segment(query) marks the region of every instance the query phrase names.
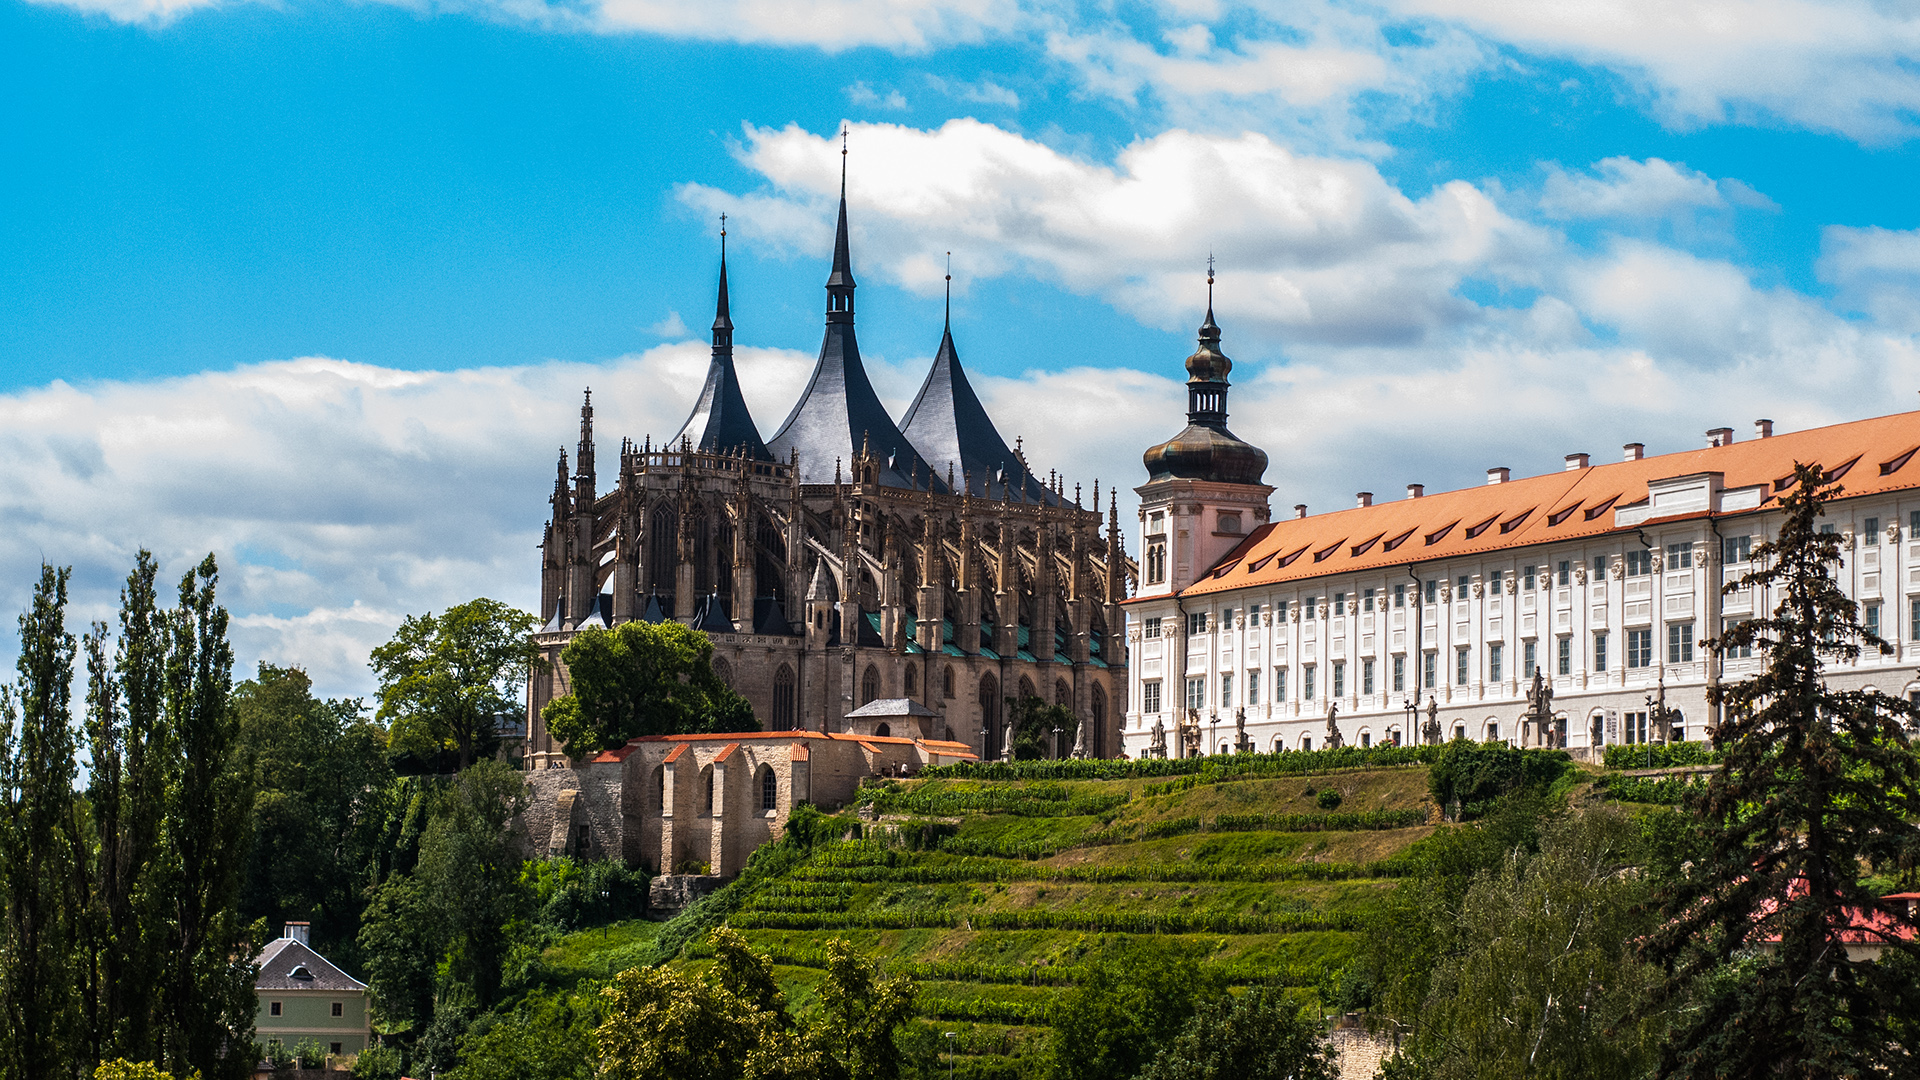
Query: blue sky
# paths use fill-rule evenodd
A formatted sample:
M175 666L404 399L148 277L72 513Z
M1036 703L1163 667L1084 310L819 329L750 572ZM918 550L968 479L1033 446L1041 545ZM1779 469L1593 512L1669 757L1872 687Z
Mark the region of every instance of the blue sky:
M817 346L841 123L848 123L861 335L883 395L904 405L938 341L944 252L954 252L956 338L1007 434L1078 482L1139 483L1138 451L1179 427L1179 370L1205 297L1205 256L1219 258L1218 314L1237 367L1233 426L1271 452L1275 505L1347 506L1355 491L1468 485L1496 464L1526 475L1633 440L1659 453L1768 415L1788 430L1920 405L1916 119L1920 114L1920 21L1885 5L1797 0L1557 7L1500 0L1260 3L1202 0L1085 5L1007 0L710 0L469 0L463 3L0 0L0 508L0 599L17 608L39 558L76 565L78 615L103 617L136 546L151 545L175 571L209 548L223 557L243 657L306 665L328 692L366 692L365 654L403 615L482 594L530 604L554 448L570 440L580 388L594 384L604 440L672 432L697 386L712 298L717 214L729 213L734 316L762 432L777 428Z

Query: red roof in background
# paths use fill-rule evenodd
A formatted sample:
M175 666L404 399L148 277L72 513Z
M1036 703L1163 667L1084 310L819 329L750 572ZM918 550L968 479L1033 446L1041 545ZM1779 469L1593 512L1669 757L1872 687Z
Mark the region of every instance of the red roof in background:
M1846 908L1848 925L1838 933L1839 940L1844 943L1861 944L1884 944L1891 941L1913 941L1916 937L1916 930L1913 924L1884 909L1863 910L1858 908ZM1898 893L1884 896L1881 901L1907 901L1920 900L1920 893ZM1789 898L1805 895L1806 885L1804 879L1797 879L1789 887ZM1762 903L1758 918L1765 918L1777 909L1777 903L1769 898ZM1777 933L1769 933L1756 939L1762 942L1778 942L1782 937Z
M1759 510L1773 508L1796 461L1820 464L1840 475L1847 498L1919 487L1920 412L1909 412L1711 447L1593 466L1262 525L1181 595L1191 595L1405 565L1605 535L1617 531L1612 512L1647 501L1650 481L1708 473L1723 473L1722 488L1767 487ZM1723 511L1721 517L1760 511ZM1690 513L1657 520L1704 516Z
M604 751L592 758L593 762L621 762L645 744L665 742L679 743L665 760L677 761L689 743L720 740L733 743L758 742L790 742L794 740L818 740L862 743L868 751L878 752L878 744L903 745L917 745L931 753L946 757L978 757L968 745L962 742L941 740L918 740L904 737L884 736L864 736L847 733L828 733L806 730L684 734L638 737L613 750ZM722 757L731 751L723 750Z

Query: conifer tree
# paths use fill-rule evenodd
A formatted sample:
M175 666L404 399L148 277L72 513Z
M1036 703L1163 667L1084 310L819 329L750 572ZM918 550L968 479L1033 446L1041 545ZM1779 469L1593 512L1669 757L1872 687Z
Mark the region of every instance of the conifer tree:
M67 1071L80 1025L79 995L71 961L75 945L74 890L81 852L73 784L76 774L76 745L71 723L71 689L76 640L64 627L69 569L43 565L29 610L19 617L20 647L15 685L0 689L0 723L11 735L0 780L0 809L3 813L6 920L4 968L0 970L0 1002L5 1020L0 1025L0 1074L21 1077L51 1077Z
M1712 648L1751 647L1767 658L1763 672L1713 692L1724 718L1711 736L1725 761L1690 807L1704 830L1707 856L1694 862L1664 893L1665 924L1646 941L1646 953L1669 973L1660 1002L1676 1007L1658 1074L1674 1078L1791 1076L1800 1079L1914 1074L1915 1066L1900 1027L1920 1011L1920 988L1894 964L1850 959L1843 935L1866 913L1877 913L1891 929L1906 923L1905 908L1882 908L1862 879L1862 868L1913 867L1920 839L1907 815L1920 801L1920 767L1903 722L1916 714L1908 703L1871 691L1840 691L1825 684L1827 664L1854 660L1865 647L1888 653L1891 647L1867 630L1831 571L1841 560L1840 535L1817 531L1824 504L1840 494L1817 465L1796 465L1794 485L1781 504L1786 517L1776 540L1754 549L1756 569L1734 584L1776 601L1770 615L1733 626ZM1893 933L1888 949L1912 955L1913 947Z

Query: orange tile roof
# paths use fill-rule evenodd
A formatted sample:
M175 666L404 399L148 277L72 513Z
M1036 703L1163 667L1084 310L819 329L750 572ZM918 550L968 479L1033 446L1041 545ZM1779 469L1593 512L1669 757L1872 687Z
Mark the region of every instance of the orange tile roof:
M612 762L623 761L643 744L665 742L679 744L666 757L666 761L677 761L693 742L722 740L730 743L804 740L821 740L862 743L869 750L877 752L877 744L904 745L919 745L925 748L952 747L936 751L944 756L970 756L972 751L963 743L923 740L894 736L862 736L849 733L826 733L808 730L704 733L636 737L617 749L602 752L590 760L594 762ZM717 760L724 759L731 751L731 747L723 749Z
M725 763L739 748L739 742L731 742L721 750L719 754L715 756L714 763Z
M810 748L804 743L793 743L790 748L790 760L795 761L806 761L810 760Z
M1263 525L1180 595L1188 596L1473 556L1499 551L1596 537L1623 530L1614 522L1615 510L1643 504L1649 497L1649 481L1721 472L1723 490L1766 484L1759 510L1725 511L1715 516L1728 517L1774 508L1796 461L1821 464L1837 476L1848 498L1919 488L1920 412L1909 412L1724 445L1598 465ZM1653 519L1661 522L1708 515L1701 513Z

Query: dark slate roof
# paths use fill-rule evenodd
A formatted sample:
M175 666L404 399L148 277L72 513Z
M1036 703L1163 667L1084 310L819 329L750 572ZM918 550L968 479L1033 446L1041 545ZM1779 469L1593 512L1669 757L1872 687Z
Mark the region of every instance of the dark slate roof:
M881 462L876 481L888 487L946 490L944 485L893 422L873 390L859 355L853 316L853 279L850 267L845 194L842 190L833 269L827 285L830 299L823 341L816 366L800 399L767 447L777 460L797 450L801 483L822 484L834 482L837 462L845 463L866 446ZM846 479L852 479L850 467L841 470Z
M941 479L952 473L956 489L967 486L969 473L973 495L998 499L1013 491L1015 499L1024 485L1027 501L1057 501L1046 485L1025 474L1023 465L1001 436L968 380L955 349L949 324L946 329L932 366L920 390L899 427Z
M753 633L764 635L793 635L792 628L778 599L774 597L759 597L754 600Z
M649 595L642 618L643 622L654 624L666 622L668 618L661 604L659 595L657 593Z
M736 627L727 610L727 605L715 594L711 594L702 601L694 617L692 628L710 633L736 633Z
M308 946L293 938L282 937L267 944L254 959L260 969L254 985L257 991L315 990L344 991L363 991L368 987L339 969ZM302 968L311 978L297 978L293 973Z
M671 446L679 446L684 439L697 449L711 452L744 450L756 460L773 460L761 438L745 404L733 363L732 336L726 267L723 255L720 273L714 326L712 355L703 388L687 421L671 441Z

